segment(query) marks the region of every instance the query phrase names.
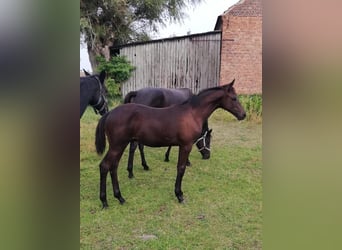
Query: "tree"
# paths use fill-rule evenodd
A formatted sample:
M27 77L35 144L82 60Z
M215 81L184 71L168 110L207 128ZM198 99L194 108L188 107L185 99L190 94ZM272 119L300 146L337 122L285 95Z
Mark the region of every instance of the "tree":
M196 5L203 0L80 0L80 32L85 35L90 61L93 68L97 67L96 56L103 55L108 62L110 55L109 47L124 44L129 42L150 40L150 32L158 30L158 25L164 25L169 21L179 22L183 19L185 15L183 11L188 5Z

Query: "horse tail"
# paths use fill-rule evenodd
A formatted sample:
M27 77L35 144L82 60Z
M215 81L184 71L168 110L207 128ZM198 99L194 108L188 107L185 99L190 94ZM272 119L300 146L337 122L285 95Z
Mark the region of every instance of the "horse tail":
M131 91L125 96L124 101L125 105L126 103L130 103L132 100L132 98L136 97L137 93L137 91Z
M96 150L99 155L102 155L105 149L106 145L105 129L104 128L106 119L109 113L108 111L106 114L101 117L96 128L95 140Z

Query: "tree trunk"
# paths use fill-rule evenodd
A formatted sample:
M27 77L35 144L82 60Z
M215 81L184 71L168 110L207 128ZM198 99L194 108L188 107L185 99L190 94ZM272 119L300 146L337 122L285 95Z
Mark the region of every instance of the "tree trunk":
M108 44L107 46L106 44L104 48L102 48L101 53L105 58L106 61L109 61L110 59L110 52Z
M88 47L89 60L92 68L92 72L95 72L97 68L98 64L96 60L96 57L97 55L95 51Z
M96 70L98 66L98 63L96 59L96 56L100 55L104 56L105 60L108 61L110 60L110 52L109 45L105 45L104 47L100 46L95 50L90 47L88 47L89 60L92 67L93 71L97 71Z

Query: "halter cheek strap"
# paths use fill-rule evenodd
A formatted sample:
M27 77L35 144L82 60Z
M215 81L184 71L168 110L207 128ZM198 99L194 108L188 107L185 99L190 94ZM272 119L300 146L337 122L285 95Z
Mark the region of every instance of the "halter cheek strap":
M92 105L93 108L96 114L98 114L98 112L101 112L104 108L105 110L105 108L107 101L102 92L102 88L101 83L97 76L95 76L95 78L99 84L100 92L100 96L98 102L94 105ZM100 102L103 102L100 108L96 108L102 103Z
M97 104L93 105L92 106L96 114L98 114L98 112L100 112L104 109L105 109L106 104L107 102L104 96L101 95L103 94L101 94ZM97 108L98 104L99 106L102 100L103 102L100 108Z
M206 146L206 142L205 139L208 132L209 131L206 131L203 136L196 140L195 144L202 140L203 140L203 147L197 150L200 152L205 149L209 151L210 151L210 148Z

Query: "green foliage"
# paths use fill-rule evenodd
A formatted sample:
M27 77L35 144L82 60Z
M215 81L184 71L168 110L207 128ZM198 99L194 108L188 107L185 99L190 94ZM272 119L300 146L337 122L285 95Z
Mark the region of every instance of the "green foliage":
M260 122L262 118L262 96L258 94L255 94L251 95L239 95L239 100L245 110L247 115L246 119L249 120L258 121Z
M99 56L98 55L97 60L99 64L98 69L98 71L105 70L106 72L108 77L113 79L116 83L121 83L125 81L131 76L131 72L136 68L130 64L126 57L122 56L117 56L111 57L110 61L106 61L104 57Z
M127 80L131 75L133 70L136 68L130 64L126 57L122 56L115 56L110 59L110 61L106 61L104 57L99 56L98 55L97 60L99 64L97 71L101 72L99 71L105 70L107 75L106 86L108 90L108 98L112 100L112 99L121 97L121 95L120 84Z
M114 101L112 100L116 98L121 98L121 93L120 84L116 83L114 79L108 78L107 80L106 78L105 84L107 88L108 91L107 96L110 101Z

